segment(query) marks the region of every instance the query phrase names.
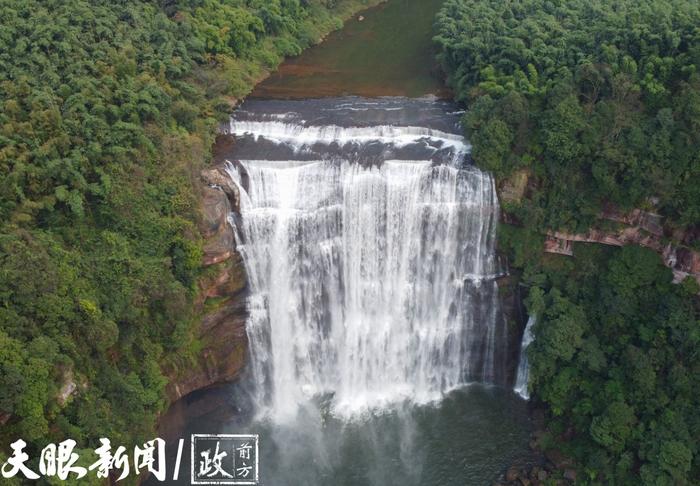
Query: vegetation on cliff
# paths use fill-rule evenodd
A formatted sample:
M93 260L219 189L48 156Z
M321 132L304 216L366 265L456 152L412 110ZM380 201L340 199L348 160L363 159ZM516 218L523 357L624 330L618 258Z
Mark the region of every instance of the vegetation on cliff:
M517 226L501 225L501 245L529 289L529 311L538 316L534 344L530 347L531 385L536 400L546 403L550 414L550 442L568 450L583 467L579 479L588 484L684 485L700 475L700 422L698 418L700 377L698 284L691 278L676 286L657 254L638 247L615 249L577 244L574 259L542 254L544 233L549 230L587 231L607 204L623 209L654 205L675 228L692 228L700 224L700 35L700 4L688 0L548 1L448 0L437 19L437 41L441 59L458 99L470 106L464 120L476 164L495 173L501 182L517 180L525 197L504 201L504 209Z
M368 4L371 0L132 0L124 2L73 0L0 0L0 211L0 448L20 437L31 443L31 454L48 442L71 438L86 447L102 436L124 445L152 436L156 414L164 407L162 363L186 349L194 317L192 308L202 253L197 225L198 205L195 180L208 155L218 123L226 117L232 98L246 94L260 77L286 55L295 54L341 24L341 18Z
M565 438L563 448L582 463L581 479L592 484L690 485L700 472L699 452L700 420L696 412L700 407L700 397L697 392L700 386L700 306L693 296L699 289L693 279L679 286L671 282L671 272L653 251L635 246L613 249L592 245L580 245L573 259L557 256L544 258L540 265L540 281L529 293L529 311L540 318L534 329L535 339L528 354L531 359L531 387L537 398L548 405L551 415L549 426L550 435L543 446L556 446L556 439Z
M700 4L689 0L549 1L542 0L508 1L448 0L437 18L439 55L459 99L471 106L465 120L476 163L502 177L524 169L532 178L530 197L512 212L541 227L585 231L593 224L604 203L610 202L624 209L645 205L650 197L658 198L660 211L681 226L700 224L700 96L700 48Z

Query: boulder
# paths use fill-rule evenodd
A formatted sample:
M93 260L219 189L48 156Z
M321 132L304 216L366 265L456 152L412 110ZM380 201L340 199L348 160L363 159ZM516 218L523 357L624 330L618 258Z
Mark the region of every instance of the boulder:
M505 477L506 481L511 482L513 482L517 480L520 474L520 471L515 467L510 467L507 471Z
M547 449L544 453L546 458L553 464L556 469L563 469L572 465L572 461L560 451L557 449Z

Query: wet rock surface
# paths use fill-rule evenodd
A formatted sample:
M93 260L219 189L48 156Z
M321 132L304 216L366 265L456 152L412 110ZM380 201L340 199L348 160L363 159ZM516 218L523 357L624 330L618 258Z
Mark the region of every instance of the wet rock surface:
M173 402L195 391L231 382L237 379L245 363L247 344L245 325L247 316L246 305L246 292L247 282L244 264L235 247L235 240L232 228L228 221L231 212L239 207L239 195L237 187L226 173L224 160L215 160L216 165L201 172L201 209L200 232L205 241L202 264L205 269L198 283L198 296L196 302L198 324L195 331L195 338L198 349L195 362L171 366L165 371L170 380L166 390L169 400ZM219 137L217 145L230 143L230 139Z

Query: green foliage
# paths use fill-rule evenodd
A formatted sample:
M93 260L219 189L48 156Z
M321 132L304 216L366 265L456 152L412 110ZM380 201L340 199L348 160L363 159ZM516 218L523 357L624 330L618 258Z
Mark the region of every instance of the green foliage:
M71 438L88 448L101 436L126 445L152 438L156 416L166 404L161 364L190 346L197 278L200 274L202 246L197 228L198 204L194 182L209 153L218 123L228 115L231 99L248 93L257 79L286 55L295 54L338 25L340 18L368 4L367 0L334 1L335 11L323 0L178 0L174 1L0 0L0 229L0 417L8 423L0 428L0 443L6 448L17 436L29 441L32 455L45 443ZM64 387L76 389L70 396L59 398Z
M522 209L535 215L540 228L584 230L591 226L603 205L610 202L625 209L643 205L650 196L659 197L659 210L679 225L700 225L700 151L696 150L700 141L700 52L700 3L686 0L619 0L512 1L448 0L437 18L439 57L459 100L470 104L464 124L472 144L475 163L502 176L524 167L534 175L531 201Z
M538 399L547 404L552 414L551 429L574 429L573 439L566 445L584 466L606 484L689 485L700 471L700 421L697 416L700 400L697 390L700 385L700 307L695 297L690 297L682 286L671 284L671 274L654 252L638 247L627 247L609 252L580 252L574 265L565 268L533 262L544 274L541 286L531 288L528 307L539 316L530 350L532 388Z
M463 121L476 163L503 179L520 170L530 176L525 198L504 204L504 209L521 227L500 225L499 245L509 256L511 265L522 270L522 282L531 288L526 304L530 313L538 317L530 350L531 386L536 399L546 404L552 416L548 426L555 435L568 430L560 444L579 460L593 484L689 485L700 476L700 394L700 329L697 284L693 279L673 286L671 273L654 252L636 247L612 249L594 245L575 245L574 259L542 254L542 233L553 228L585 233L594 225L603 207L610 203L623 209L650 205L649 198L658 198L658 209L676 227L700 225L700 72L700 3L687 0L485 0L447 0L436 21L439 57L458 99L469 106Z

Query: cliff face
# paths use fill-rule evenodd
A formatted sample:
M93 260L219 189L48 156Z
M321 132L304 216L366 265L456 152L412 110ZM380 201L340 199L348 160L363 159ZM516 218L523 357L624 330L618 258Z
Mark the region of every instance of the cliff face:
M171 379L165 392L172 403L193 391L233 381L237 378L245 363L247 341L245 329L246 316L246 275L242 259L236 250L233 230L227 220L232 210L238 210L239 196L237 188L229 179L221 166L202 171L201 224L200 230L205 240L203 263L205 270L199 282L199 291L196 306L199 317L195 336L198 349L195 365L182 369L170 369L165 371Z
M573 242L597 243L615 246L634 244L649 248L660 254L665 265L673 271L675 283L691 275L700 284L700 252L693 250L690 245L698 239L700 230L696 228L681 230L673 230L666 225L663 217L653 212L636 209L629 212L623 212L612 206L608 206L599 214L599 218L609 229L591 229L585 233L576 234L550 230L546 236L544 252L573 256ZM506 207L510 204L518 204L526 195L532 174L520 169L498 183L499 200ZM504 211L501 215L505 222L517 224L517 221L510 221L508 213Z
M213 148L214 166L202 172L201 204L202 218L200 231L206 241L202 265L206 269L200 282L196 309L200 315L195 329L196 363L179 366L175 365L165 366L164 371L169 380L166 393L171 403L197 390L231 382L237 379L244 365L247 352L247 340L245 331L247 278L242 260L235 248L233 231L227 220L231 210L238 211L239 207L238 191L225 172L222 165L225 153L233 142L233 138L220 134ZM339 2L333 10L336 16L346 20L360 11L384 2L386 0L358 1ZM270 73L265 68L259 72L256 83L266 78ZM239 100L233 98L229 100L232 110L236 107ZM338 25L327 23L324 28L331 30ZM324 41L325 33L318 41Z
M511 273L501 277L497 281L499 292L500 311L505 322L505 344L506 348L505 363L505 383L510 385L515 382L523 332L528 318L520 285L520 275Z
M662 217L653 213L637 209L627 213L622 213L612 208L608 208L599 217L604 220L618 224L618 229L605 231L593 229L581 234L573 234L562 232L549 232L545 244L545 252L573 255L573 242L580 242L597 243L616 246L635 244L652 249L661 255L665 265L673 271L675 282L679 282L690 275L700 283L700 252L693 250L684 244L693 240L694 235L686 234L673 234L671 238L667 238Z

